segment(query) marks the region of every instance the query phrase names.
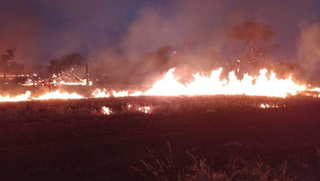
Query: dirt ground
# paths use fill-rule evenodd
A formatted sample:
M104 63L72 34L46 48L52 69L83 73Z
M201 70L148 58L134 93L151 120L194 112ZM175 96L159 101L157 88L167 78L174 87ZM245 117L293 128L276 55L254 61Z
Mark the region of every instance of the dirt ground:
M153 98L144 97L140 98L116 98L93 100L48 101L17 103L0 103L0 180L131 180L145 180L149 178L137 172L134 168L145 170L141 160L153 162L150 158L150 150L160 158L168 153L168 142L176 161L182 163L189 158L186 152L202 157L213 162L215 170L224 170L230 159L236 155L246 159L260 159L275 167L287 161L292 172L298 176L298 181L311 175L313 180L320 180L320 174L319 157L317 157L316 148L320 147L320 100L308 98L289 98L285 99L269 98L260 98L240 96L213 96L205 97ZM154 111L149 114L126 110L125 106L129 103L135 105L144 105L151 106ZM114 115L102 115L100 111L102 106L108 106L114 111ZM269 103L278 108L263 109L259 108L260 103Z

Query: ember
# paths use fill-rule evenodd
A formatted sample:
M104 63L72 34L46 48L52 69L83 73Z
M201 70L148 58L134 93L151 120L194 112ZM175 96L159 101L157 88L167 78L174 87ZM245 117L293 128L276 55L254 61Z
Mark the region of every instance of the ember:
M139 107L138 110L146 114L150 113L151 109L151 107L149 106L142 106L144 107Z
M112 112L108 107L104 106L102 108L102 113L106 115L108 115L112 114Z

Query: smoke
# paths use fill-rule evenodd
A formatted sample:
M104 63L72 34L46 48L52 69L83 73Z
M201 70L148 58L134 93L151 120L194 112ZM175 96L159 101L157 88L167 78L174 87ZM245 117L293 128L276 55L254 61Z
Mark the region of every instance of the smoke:
M0 8L0 13L1 17L0 22L0 52L2 53L9 49L15 49L19 50L15 52L15 61L20 62L24 62L29 63L38 56L38 39L37 34L38 28L42 26L39 18L41 15L41 10L36 9L32 7L28 7L26 3L21 2L21 4L13 2L9 3L8 1L4 1ZM16 12L13 16L10 12ZM6 6L2 5L6 3Z
M297 51L300 63L303 67L305 71L305 73L310 79L314 79L318 77L319 77L320 63L320 24L314 24L310 25L305 25L301 31L298 47L298 51Z
M269 24L273 27L278 36L276 40L280 48L271 55L270 59L280 62L299 60L305 69L311 69L310 73L316 73L315 67L318 55L308 41L318 45L312 37L317 37L317 30L311 26L303 28L300 38L298 24L302 20L316 20L320 17L318 12L319 2L312 0L304 2L297 0L270 1L258 0L246 0L242 1L228 0L178 0L174 1L168 0L157 1L141 0L95 0L91 2L82 0L63 0L47 1L35 0L31 1L19 0L3 0L0 9L0 51L2 52L9 48L17 48L16 55L16 61L27 66L33 63L48 64L52 59L74 53L81 53L89 62L89 67L92 77L100 79L106 78L111 81L128 83L133 82L143 82L147 79L152 80L165 72L167 68L176 67L181 75L186 75L201 70L209 70L225 64L232 59L232 50L230 41L226 37L227 31L234 25L249 20Z
M219 14L225 14L223 11L229 7L228 3L224 3L220 1L201 0L200 2L188 1L177 1L169 6L171 7L161 11L156 8L150 7L141 10L141 11L133 23L129 26L126 34L121 42L121 46L127 59L131 61L139 61L144 53L155 51L160 47L169 45L181 51L184 50L189 52L189 54L197 54L209 47L216 48L218 52L223 44L221 37L224 37L224 30L227 24L222 19L218 18Z
M296 54L292 52L296 49L294 41L298 39L297 19L309 19L304 12L311 11L315 1L310 1L302 4L297 1L293 2L286 0L277 4L260 1L255 1L247 0L242 3L239 2L210 0L192 1L178 0L178 1L168 3L161 7L150 5L146 6L139 10L133 21L129 24L119 42L118 47L121 51L108 51L102 50L93 54L100 59L93 62L93 67L99 67L100 72L105 72L110 79L119 81L124 80L128 82L142 82L145 80L150 80L164 73L164 71L172 67L176 67L179 75L185 77L195 72L205 70L209 71L220 66L225 66L232 58L232 46L226 35L231 26L250 20L268 24L273 27L278 35L276 42L280 41L279 43L280 49L271 54L272 55L268 58L274 62L283 62L297 60ZM161 59L154 55L159 53L159 49L170 45L171 50L166 54L167 58Z
M230 6L230 2L203 0L199 2L178 0L180 1L169 2L163 7L159 7L150 5L143 8L138 12L136 17L129 25L119 44L120 51L110 51L102 49L101 51L95 52L90 56L96 61L92 61L93 67L99 67L101 73L103 71L112 79L129 79L128 82L143 82L146 80L153 80L164 73L170 68L176 67L179 71L179 75L188 74L189 76L192 72L212 68L211 64L216 64L220 61L223 48L226 45L225 32L230 23L222 19L221 16Z
M137 9L146 2L138 0L120 0L116 2L112 1L96 0L94 2L73 0L60 0L50 1L34 0L30 1L20 0L2 0L0 8L0 51L1 53L10 48L17 48L15 61L27 65L34 63L46 64L53 59L67 54L76 53L80 53L87 57L93 51L113 46L119 41L120 37L124 34L127 27L132 19L132 9Z

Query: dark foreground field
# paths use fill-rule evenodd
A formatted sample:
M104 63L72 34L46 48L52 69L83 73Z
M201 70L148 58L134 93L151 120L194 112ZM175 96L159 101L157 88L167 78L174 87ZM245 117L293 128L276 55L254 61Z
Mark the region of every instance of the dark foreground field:
M320 124L320 100L311 98L297 97L283 99L236 96L216 96L212 97L189 97L161 98L145 97L129 98L39 102L11 103L0 103L0 180L151 180L222 180L288 180L320 180L320 148ZM148 114L127 110L128 103L135 106L152 106L152 113ZM108 106L115 114L109 116L101 114L101 106ZM259 108L260 103L268 103L279 108L265 109Z

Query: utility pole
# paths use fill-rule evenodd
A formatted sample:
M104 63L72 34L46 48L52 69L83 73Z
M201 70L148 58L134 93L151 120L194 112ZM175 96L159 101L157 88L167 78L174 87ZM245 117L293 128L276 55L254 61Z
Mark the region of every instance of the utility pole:
M89 86L89 73L88 68L88 64L86 61L86 86Z

